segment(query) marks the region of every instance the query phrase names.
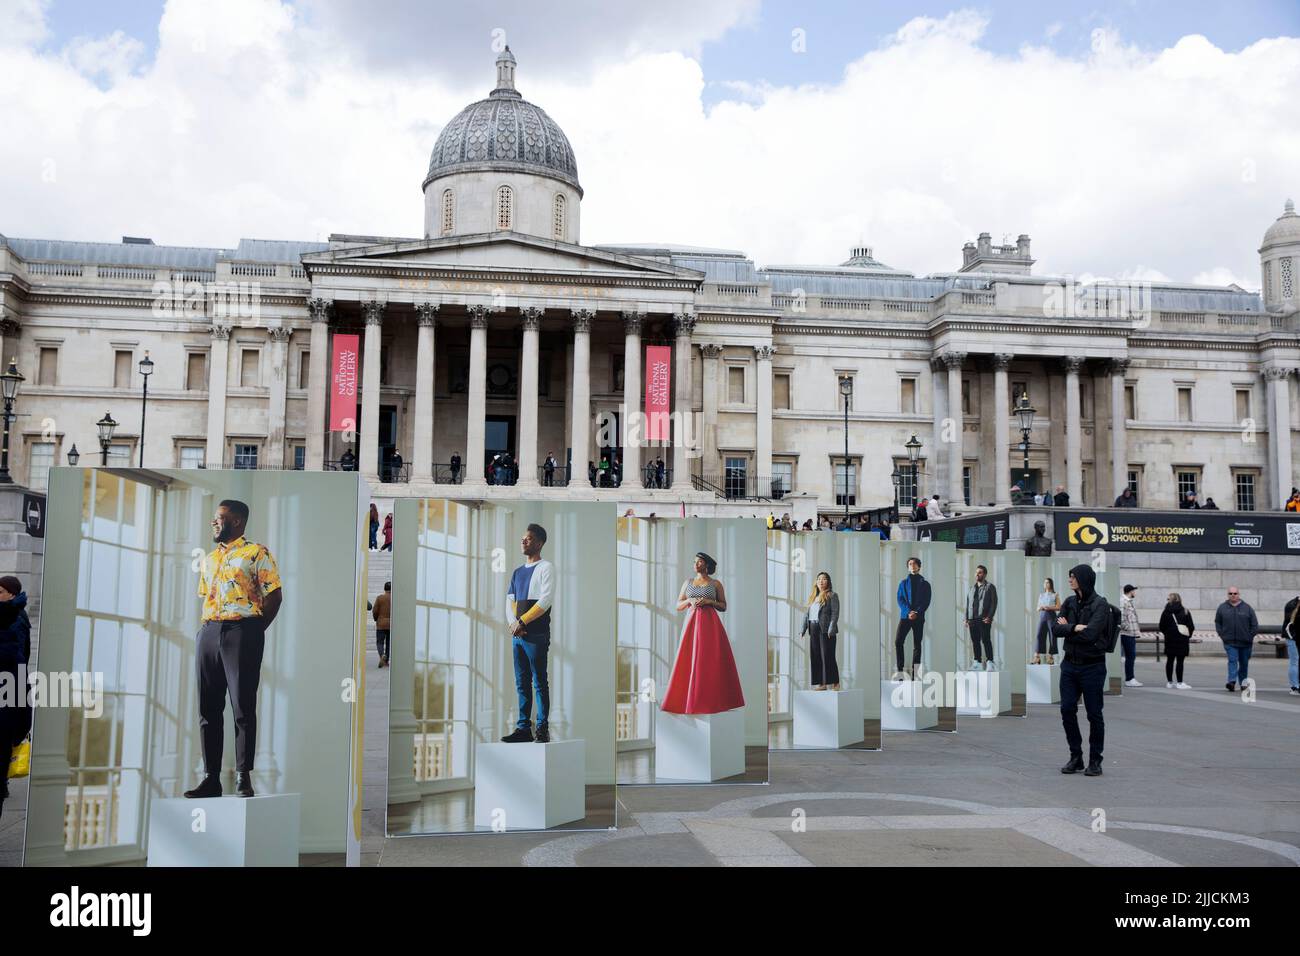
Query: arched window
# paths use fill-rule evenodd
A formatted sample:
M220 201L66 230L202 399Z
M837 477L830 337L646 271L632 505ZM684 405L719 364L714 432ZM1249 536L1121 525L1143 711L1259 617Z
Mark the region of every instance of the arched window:
M565 239L565 229L566 199L564 195L557 193L554 198L553 209L553 238L562 241Z
M503 185L497 189L497 229L508 230L512 228L513 206L513 191L510 186Z
M449 188L443 191L442 195L441 234L445 236L450 234L454 231L455 223L455 202L453 190Z

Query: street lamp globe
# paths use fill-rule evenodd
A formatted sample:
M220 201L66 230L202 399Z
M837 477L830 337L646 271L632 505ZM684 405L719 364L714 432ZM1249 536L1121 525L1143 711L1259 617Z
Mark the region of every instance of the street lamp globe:
M914 433L905 445L908 455L909 460L912 464L917 462L922 444Z
M105 416L96 423L99 433L100 443L106 445L111 442L115 428L120 424L112 419L110 413L106 411Z
M1022 394L1019 403L1016 407L1015 411L1019 421L1020 430L1026 433L1032 430L1033 423L1036 410L1029 402L1027 394Z
M154 363L149 357L149 351L146 349L144 358L138 364L138 369L141 375L147 379L154 371Z
M75 442L67 454L67 459L69 466L75 467L79 461L80 455L75 444Z
M11 358L8 368L0 378L0 388L5 402L13 402L16 398L20 385L25 379L17 369L16 360Z

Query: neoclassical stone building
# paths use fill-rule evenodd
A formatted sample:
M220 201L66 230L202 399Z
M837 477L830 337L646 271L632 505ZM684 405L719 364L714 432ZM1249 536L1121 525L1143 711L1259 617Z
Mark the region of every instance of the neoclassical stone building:
M717 513L840 511L884 507L893 502L892 471L901 464L903 498L936 492L951 504L1004 504L1024 469L1014 402L1024 392L1035 411L1029 449L1029 484L1068 487L1073 502L1104 504L1131 483L1144 505L1170 507L1186 489L1214 497L1221 507L1277 508L1297 477L1300 221L1290 201L1261 244L1262 294L1226 287L1096 282L1075 286L1066 277L1034 275L1029 236L996 245L986 233L965 246L955 271L921 276L883 264L863 247L838 266L757 265L741 252L677 246L583 246L580 235L581 187L573 149L559 126L515 89L515 59L507 49L498 59L495 89L446 123L424 179L424 236L411 238L335 234L327 243L243 240L233 249L171 247L128 237L119 244L0 237L0 346L25 377L13 421L11 464L16 480L43 488L47 471L76 445L85 464L100 460L96 423L107 410L119 424L108 452L112 462L140 461L142 385L138 362L151 358L143 464L158 467L334 468L350 447L378 495L428 494L450 479L452 455L462 457L464 481L478 489L490 457L508 452L518 461L518 484L479 488L482 494L606 495L627 502L708 505ZM328 432L331 337L362 336L357 432ZM648 345L671 347L673 442L637 441ZM622 459L622 488L592 491L586 473L603 455ZM539 487L548 453L575 471L569 487ZM919 439L919 490L912 487L905 442ZM663 457L665 477L643 488L645 465ZM847 470L842 379L850 379ZM760 503L774 489L788 504Z

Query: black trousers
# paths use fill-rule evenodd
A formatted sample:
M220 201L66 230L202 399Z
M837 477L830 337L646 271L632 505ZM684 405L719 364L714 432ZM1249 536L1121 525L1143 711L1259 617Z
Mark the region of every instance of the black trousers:
M198 635L196 661L201 740L205 774L218 774L221 769L224 741L224 712L227 692L231 700L235 730L236 771L252 772L256 745L256 706L264 644L265 628L260 618L249 618L238 621L203 623Z
M818 624L810 624L809 633L809 646L811 665L811 683L815 686L838 684L840 679L836 657L835 639L822 632Z
M981 619L969 620L969 629L970 639L972 643L975 661L980 662L984 660L993 661L992 632L991 624L985 624Z
M913 636L913 644L912 665L921 664L924 618L920 617L910 621L905 615L899 622L896 633L895 644L897 667L898 671L905 671L904 656L904 648L906 636L910 630Z
M1060 685L1060 707L1063 725L1071 756L1082 757L1082 738L1077 717L1079 697L1082 697L1089 725L1089 761L1100 763L1103 757L1105 731L1103 714L1104 688L1107 678L1105 660L1081 666L1066 660L1061 664Z
M376 644L378 656L385 658L389 657L390 637L390 629L376 629Z
M1176 673L1176 679L1178 683L1183 682L1185 654L1178 655L1170 655L1166 657L1165 668L1167 681L1174 681Z
M1040 611L1036 642L1036 653L1041 654L1049 653L1054 656L1058 654L1058 640L1052 629L1055 618L1055 613L1050 611ZM1050 653L1048 649L1048 642L1050 638Z

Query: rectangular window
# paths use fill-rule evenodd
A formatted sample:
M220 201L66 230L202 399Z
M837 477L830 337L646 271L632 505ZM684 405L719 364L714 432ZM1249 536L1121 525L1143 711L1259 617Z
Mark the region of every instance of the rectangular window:
M1177 390L1177 420L1183 422L1188 422L1192 421L1192 388L1189 386L1180 386Z
M961 384L961 404L963 416L972 414L971 380L963 378Z
M617 596L616 741L623 746L632 743L647 745L653 740L654 696L645 692L644 682L653 678L656 658L655 622L659 615L653 601L656 577L652 570L653 553L652 536L665 533L654 522L622 517L617 519Z
M205 466L205 450L204 446L196 445L180 447L180 467L183 469L197 469Z
M851 507L856 505L857 470L856 464L850 463L846 466L844 462L840 461L834 465L834 488L836 505L843 507L847 504Z
M913 472L913 466L908 459L895 459L894 466L900 477L898 488L898 500L900 510L905 512L915 506L917 490Z
M1127 479L1128 487L1133 494L1138 497L1139 503L1141 500L1140 496L1141 474L1141 470L1130 469L1127 473Z
M773 377L773 409L791 409L791 375L787 373L776 373Z
M912 414L916 413L916 378L902 378L900 381L900 412L907 414Z
M125 350L115 350L114 377L114 388L126 389L131 387L131 376L133 360L133 352Z
M108 449L108 465L118 467L130 467L133 457L131 444L115 444L110 445Z
M238 469L256 469L258 465L258 455L259 449L256 444L235 444L234 449L234 457L233 468Z
M1256 507L1256 473L1252 471L1234 471L1235 497L1235 508L1240 511L1254 511Z
M293 470L305 470L305 445L294 445L292 448Z
M52 386L57 384L57 367L58 349L54 347L40 347L39 352L39 359L37 380L36 384L43 386Z
M1127 420L1136 420L1136 406L1135 385L1125 385L1124 390L1125 414Z
M969 507L972 502L972 468L969 466L963 466L962 477L964 502Z
M36 442L31 445L29 457L29 469L28 484L33 490L45 491L50 468L54 465L55 453L55 442Z
M743 404L745 400L744 379L744 367L727 367L727 400L729 404Z
M1081 418L1090 420L1094 417L1093 394L1092 381L1083 378L1080 383L1080 408Z
M1239 388L1235 390L1235 399L1236 421L1239 424L1252 417L1251 412L1251 394L1250 389L1244 388Z
M298 379L298 388L303 389L308 389L310 382L310 352L304 349L299 356Z
M203 352L189 352L187 356L186 379L186 389L198 391L206 390L208 386L207 365L207 354Z
M256 387L259 383L259 349L241 349L241 372L240 383L241 387Z
M773 498L780 498L789 493L792 489L793 462L772 462L771 493Z
M1020 399L1022 395L1028 395L1028 383L1025 381L1016 381L1011 383L1011 409L1014 413L1015 408L1020 404Z
M745 497L748 493L747 486L747 459L742 457L726 457L725 461L724 476L724 490L727 498Z
M1198 494L1200 472L1196 470L1180 470L1176 472L1177 503L1181 505L1185 501L1188 494Z

